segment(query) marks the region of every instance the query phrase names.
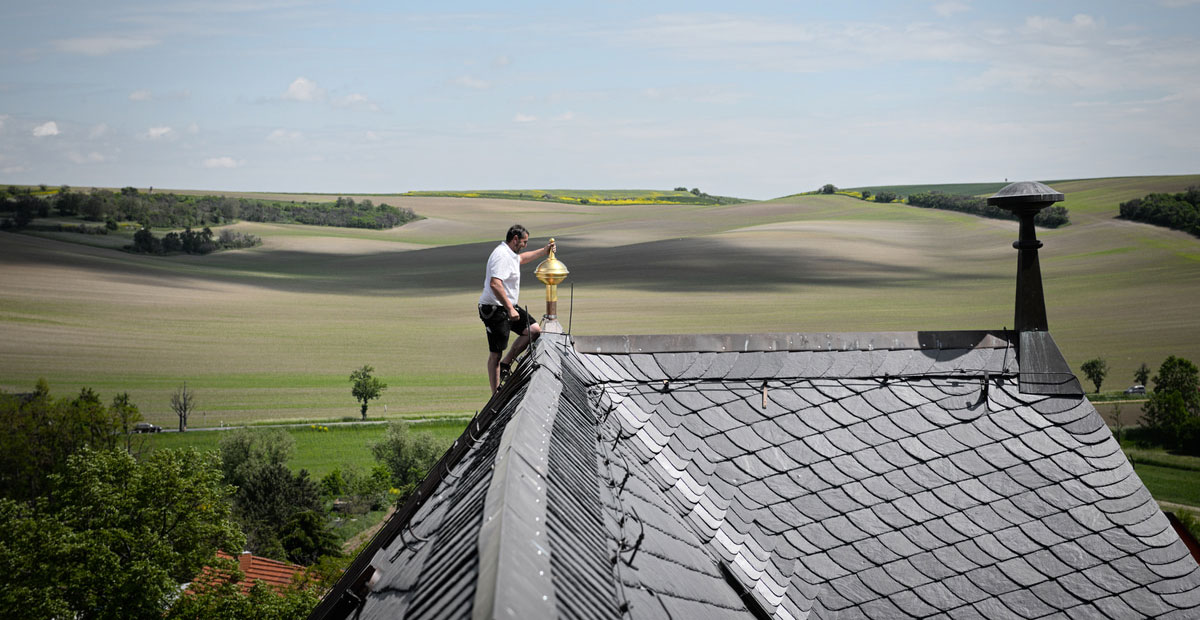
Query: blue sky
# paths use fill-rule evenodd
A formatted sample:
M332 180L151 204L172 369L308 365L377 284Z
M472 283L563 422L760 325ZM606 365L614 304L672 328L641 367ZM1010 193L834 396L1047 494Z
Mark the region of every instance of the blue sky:
M494 188L667 189L682 185L721 195L768 199L833 183L840 186L1200 173L1200 113L1200 0L974 2L966 0L851 2L674 2L394 2L95 0L84 2L6 2L0 12L0 182L269 191L356 192Z

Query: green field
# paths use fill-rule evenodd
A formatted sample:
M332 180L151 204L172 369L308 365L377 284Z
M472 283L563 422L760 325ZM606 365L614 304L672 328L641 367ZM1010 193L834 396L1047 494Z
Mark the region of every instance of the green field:
M389 387L369 415L388 419L474 413L488 400L485 341L475 311L486 256L514 221L528 226L537 245L554 235L571 276L560 288L560 318L578 334L993 329L1012 325L1016 223L838 196L803 196L732 205L581 205L503 199L385 196L387 203L410 208L427 218L386 232L243 222L234 228L263 237L263 246L207 256L140 256L53 238L0 232L0 390L27 391L43 376L60 396L90 385L105 399L126 390L150 422L173 428L169 396L184 381L197 393L199 410L191 427L275 421L335 421L359 415L347 378L353 369L370 363ZM1039 233L1050 327L1074 369L1091 357L1105 356L1111 369L1105 388L1122 389L1142 361L1155 368L1169 354L1200 361L1200 324L1194 310L1200 300L1200 241L1181 233L1117 219L1118 202L1154 191L1180 191L1200 181L1197 175L1054 182L1053 187L1066 194L1072 225ZM522 299L536 316L543 312L543 294L528 265Z
M376 464L370 447L382 439L387 429L387 424L368 424L364 425L352 425L283 427L295 439L295 451L287 466L294 471L307 470L312 478L318 481L332 470L351 465L368 471ZM162 433L142 436L148 450L193 448L200 450L217 450L220 439L229 431L194 431L183 433ZM412 423L410 430L414 432L427 432L448 445L459 437L469 420L461 419Z

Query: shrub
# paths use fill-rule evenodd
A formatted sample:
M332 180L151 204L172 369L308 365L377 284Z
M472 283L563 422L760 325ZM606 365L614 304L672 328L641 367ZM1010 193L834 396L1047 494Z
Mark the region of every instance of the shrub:
M432 435L425 432L411 432L407 423L397 423L390 425L383 440L372 446L373 456L390 470L392 485L399 490L397 502L404 502L446 450L446 446Z
M990 218L1013 220L1019 219L1012 212L986 203L984 199L973 196L946 194L937 191L914 193L908 197L908 203L913 206L957 211ZM1068 210L1060 205L1056 205L1041 210L1034 218L1034 225L1051 228L1058 227L1069 223Z

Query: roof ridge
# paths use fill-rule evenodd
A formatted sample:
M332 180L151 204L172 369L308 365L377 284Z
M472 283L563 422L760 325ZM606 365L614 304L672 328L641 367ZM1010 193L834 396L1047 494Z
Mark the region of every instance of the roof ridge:
M919 350L994 348L1007 348L1015 345L1016 333L1008 330L964 330L960 331L814 332L792 332L732 334L665 334L573 336L572 340L578 352L592 354L618 354L686 352L834 351Z
M549 426L553 424L562 385L557 376L561 367L561 356L552 354L551 341L562 336L545 334L534 353L535 367L529 380L529 388L503 430L494 465L494 469L484 501L484 521L478 533L479 573L472 612L472 618L516 617L523 618L553 617L557 604L552 576L548 538L545 534L547 485L546 481ZM529 577L536 570L537 578Z

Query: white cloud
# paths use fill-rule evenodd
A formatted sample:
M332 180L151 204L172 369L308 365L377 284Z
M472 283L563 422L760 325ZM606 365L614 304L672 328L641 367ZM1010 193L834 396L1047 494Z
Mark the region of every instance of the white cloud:
M572 111L567 111L553 118L557 121L571 121L576 117Z
M519 123L528 123L537 121L537 117L532 115L528 115L520 113L515 115L513 121Z
M57 40L53 42L56 49L61 52L82 54L95 56L127 51L133 51L156 45L161 41L148 38L126 37L83 37L77 38Z
M325 95L325 91L317 85L317 83L305 77L299 77L291 83L283 96L283 99L303 102L316 101L323 99Z
M151 140L168 139L173 138L175 134L173 128L167 126L150 127L145 134L145 137Z
M464 75L455 79L454 83L460 86L467 88L479 90L487 89L491 86L490 82L468 75Z
M49 121L34 128L32 131L33 136L38 137L58 136L60 132L55 121Z
M130 93L128 97L130 101L148 101L152 99L152 94L150 90L145 89L141 89Z
M94 140L103 137L110 132L110 127L105 123L101 123L94 126L89 130L88 138Z
M10 117L9 115L3 114L5 115L0 115L0 132L3 132L4 127L6 122Z
M374 131L367 131L365 134L365 139L369 141L379 141L382 137Z
M366 95L359 93L352 93L352 94L334 99L334 105L340 107L362 107L372 111L379 111L379 106L372 102Z
M653 87L644 89L642 93L649 100L692 102L719 104L734 104L742 102L749 97L748 93L715 86L679 86L681 87L658 88Z
M200 131L200 126L195 122L191 122L187 127L185 131L191 135L197 135Z
M204 159L203 164L204 168L217 169L229 169L236 168L242 165L245 161L239 161L227 156Z
M1109 27L1102 15L1078 14L1068 18L1033 16L974 30L927 22L899 23L771 21L743 16L674 13L640 21L617 37L619 44L650 49L701 65L728 66L732 69L833 75L846 70L882 70L914 62L936 62L947 66L947 86L976 90L1025 91L1037 92L1047 88L1063 97L1070 93L1095 94L1151 88L1174 90L1182 83L1179 76L1194 74L1200 65L1200 51L1193 37L1139 37L1136 29Z
M68 159L77 164L85 164L102 163L107 160L102 154L93 151L85 155L75 151L68 153Z
M1181 8L1190 6L1200 4L1200 0L1161 0L1160 4L1170 8Z
M1069 33L1074 34L1093 31L1099 26L1094 18L1086 14L1076 14L1069 23L1058 19L1039 16L1029 16L1025 21L1023 32L1030 35L1052 34L1056 36L1062 36Z
M956 14L970 10L970 6L964 3L953 0L937 3L932 7L935 13L942 17L950 17Z
M501 55L493 60L492 65L495 68L503 68L509 66L512 62L512 58L506 55Z
M293 144L302 140L303 136L301 132L293 130L286 130L281 128L274 130L267 135L266 140L278 144Z

